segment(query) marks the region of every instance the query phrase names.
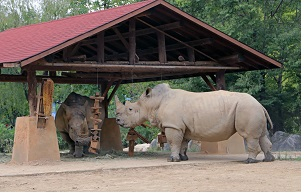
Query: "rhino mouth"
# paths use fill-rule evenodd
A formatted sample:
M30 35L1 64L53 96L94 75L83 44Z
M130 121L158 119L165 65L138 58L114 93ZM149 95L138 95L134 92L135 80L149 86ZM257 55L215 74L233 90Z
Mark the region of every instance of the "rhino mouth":
M75 141L75 145L77 146L81 146L88 145L90 142L91 141L91 137L81 138L82 137L77 137Z

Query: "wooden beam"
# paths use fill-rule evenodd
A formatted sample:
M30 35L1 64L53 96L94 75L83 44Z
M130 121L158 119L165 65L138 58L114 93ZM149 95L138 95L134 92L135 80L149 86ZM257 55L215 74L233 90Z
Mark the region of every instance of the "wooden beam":
M16 67L20 67L21 66L20 63L3 63L2 66L6 68Z
M233 64L237 63L242 62L245 60L243 56L240 54L236 54L232 55L219 58L218 61L224 62L226 64Z
M160 30L156 28L152 25L138 18L136 19L148 26L158 31L159 32L160 32L169 37L186 46L186 47L194 49L194 50L208 58L216 62L217 62L217 60L213 58L201 51L195 48L173 36L172 36L167 33Z
M159 62L162 63L167 63L166 49L165 36L163 33L157 32L158 46L158 50Z
M181 25L179 21L175 22L162 25L156 26L155 27L160 30L164 30L163 31L175 29L181 27ZM146 29L136 30L136 33L135 31L136 36L141 36L150 34L155 33L155 30L151 28L144 28ZM105 36L105 42L109 42L113 41L120 40L120 39L121 38L116 35ZM83 45L92 44L96 44L96 39L88 39L90 40L85 40L81 41L82 46ZM124 32L126 33L121 33L121 36L124 38L128 38L129 36L129 32Z
M213 43L213 40L210 38L204 38L206 39L202 39L191 41L185 42L193 47L195 46L199 46L208 45ZM146 55L150 55L155 53L159 53L158 48L150 48L142 50L138 49L137 49L136 53L140 55L141 56ZM166 44L165 50L168 51L176 50L180 49L187 48L185 45L178 43L177 44L167 45ZM114 58L123 57L127 57L127 53L116 53L118 54L108 55L104 56L109 60ZM192 50L194 51L193 48Z
M206 76L207 75L203 74L201 76L206 83L210 88L212 91L216 91L217 90L209 80Z
M115 80L113 79L111 79L107 84L106 88L103 90L103 92L102 97L106 97L110 88Z
M110 103L110 101L111 101L113 97L120 85L122 81L121 79L119 80L118 80L115 86L110 95L108 99L108 103Z
M136 36L135 32L136 30L136 26L135 19L133 18L129 20L129 43L128 47L129 53L129 62L131 65L135 64L136 52Z
M122 42L126 49L129 49L129 44L122 35L116 27L111 28L113 29L113 30L119 38L121 42Z
M29 106L30 116L35 116L35 115L37 108L37 88L36 71L34 70L27 70L27 74L28 92L28 100Z
M217 72L216 75L216 86L217 90L224 90L226 89L225 78L225 70L221 70Z
M98 71L109 72L131 72L129 71L138 72L148 72L153 70L156 71L165 70L173 72L183 70L202 70L200 71L207 70L211 71L226 70L241 70L241 67L221 66L206 66L194 65L198 62L194 62L193 65L186 65L189 63L181 62L175 62L175 64L171 63L162 64L159 62L157 63L148 63L144 64L144 63L133 65L120 65L112 63L96 64L73 63L46 63L43 65L32 66L34 69L39 70L49 71L61 69L59 70L64 71L73 71L94 72Z
M103 31L98 34L97 35L97 62L99 63L103 63L105 62L104 57L105 59L104 49L105 51L104 42L104 31Z
M189 58L189 62L194 62L195 60L195 56L194 49L190 48L187 48L188 58Z

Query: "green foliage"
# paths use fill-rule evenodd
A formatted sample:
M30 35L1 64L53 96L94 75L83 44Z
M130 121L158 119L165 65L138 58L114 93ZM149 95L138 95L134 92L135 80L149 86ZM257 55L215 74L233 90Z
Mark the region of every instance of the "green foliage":
M69 146L67 142L63 140L61 134L60 136L60 132L57 131L57 136L59 148L59 150L64 150L69 149Z
M0 153L11 153L12 151L14 139L14 134L15 130L14 129L10 127L6 127L5 125L0 123Z

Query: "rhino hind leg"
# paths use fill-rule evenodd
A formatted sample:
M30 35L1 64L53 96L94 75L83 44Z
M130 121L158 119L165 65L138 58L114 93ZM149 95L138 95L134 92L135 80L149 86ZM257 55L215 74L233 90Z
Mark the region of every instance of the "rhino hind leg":
M264 153L265 158L264 158L263 162L270 162L275 160L275 158L271 153L272 144L266 135L261 137L260 138L259 140L261 148Z
M167 140L170 145L171 149L171 156L166 160L169 162L179 162L181 161L180 154L181 147L183 139L183 135L182 131L177 129L171 128L166 128L165 131L166 136Z
M259 143L259 139L253 138L246 138L247 145L248 151L248 158L249 159L245 160L245 163L249 164L250 163L256 163L259 161L257 160L256 159L257 155L261 152L261 148Z
M181 161L185 161L188 160L188 157L186 153L188 148L188 142L190 141L184 138L182 142L179 156L180 156Z

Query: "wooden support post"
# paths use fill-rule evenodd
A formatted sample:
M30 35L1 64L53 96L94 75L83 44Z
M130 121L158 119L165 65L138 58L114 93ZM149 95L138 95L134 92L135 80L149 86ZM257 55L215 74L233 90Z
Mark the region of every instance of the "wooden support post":
M29 104L30 116L35 116L35 113L37 109L37 86L36 71L32 70L27 70L27 74L28 90L28 100Z
M201 76L206 83L210 88L212 91L216 91L217 90L209 80L206 76L207 75L202 74L204 75L201 75Z
M159 59L160 63L167 63L166 49L165 40L165 35L163 33L159 32L157 32L158 43L158 47Z
M104 47L105 49L104 44L104 31L100 32L97 36L97 59L98 63L104 63Z
M225 80L225 70L221 70L217 72L216 75L216 86L217 90L224 90L226 89Z
M195 56L194 49L192 48L187 48L188 55L189 61L190 62L195 62Z
M134 128L130 128L130 129L127 135L127 138L126 138L129 142L129 149L128 154L130 157L134 156L134 152L135 142L136 141L138 137L134 130Z
M135 33L136 29L136 25L134 17L133 19L132 17L129 21L129 63L131 64L135 64L136 54L136 35Z
M70 59L72 51L72 47L70 46L63 48L63 60L66 62L70 62Z
M107 96L107 92L105 92L108 84L108 81L103 81L100 85L100 90L101 92L99 93L103 94L102 97L104 97L105 100L101 101L103 102L101 103L105 110L105 118L108 118L108 111Z
M110 97L109 95L107 102L108 100L108 104L109 104L113 97L120 85L122 81L123 80L119 80L116 84L110 95Z

